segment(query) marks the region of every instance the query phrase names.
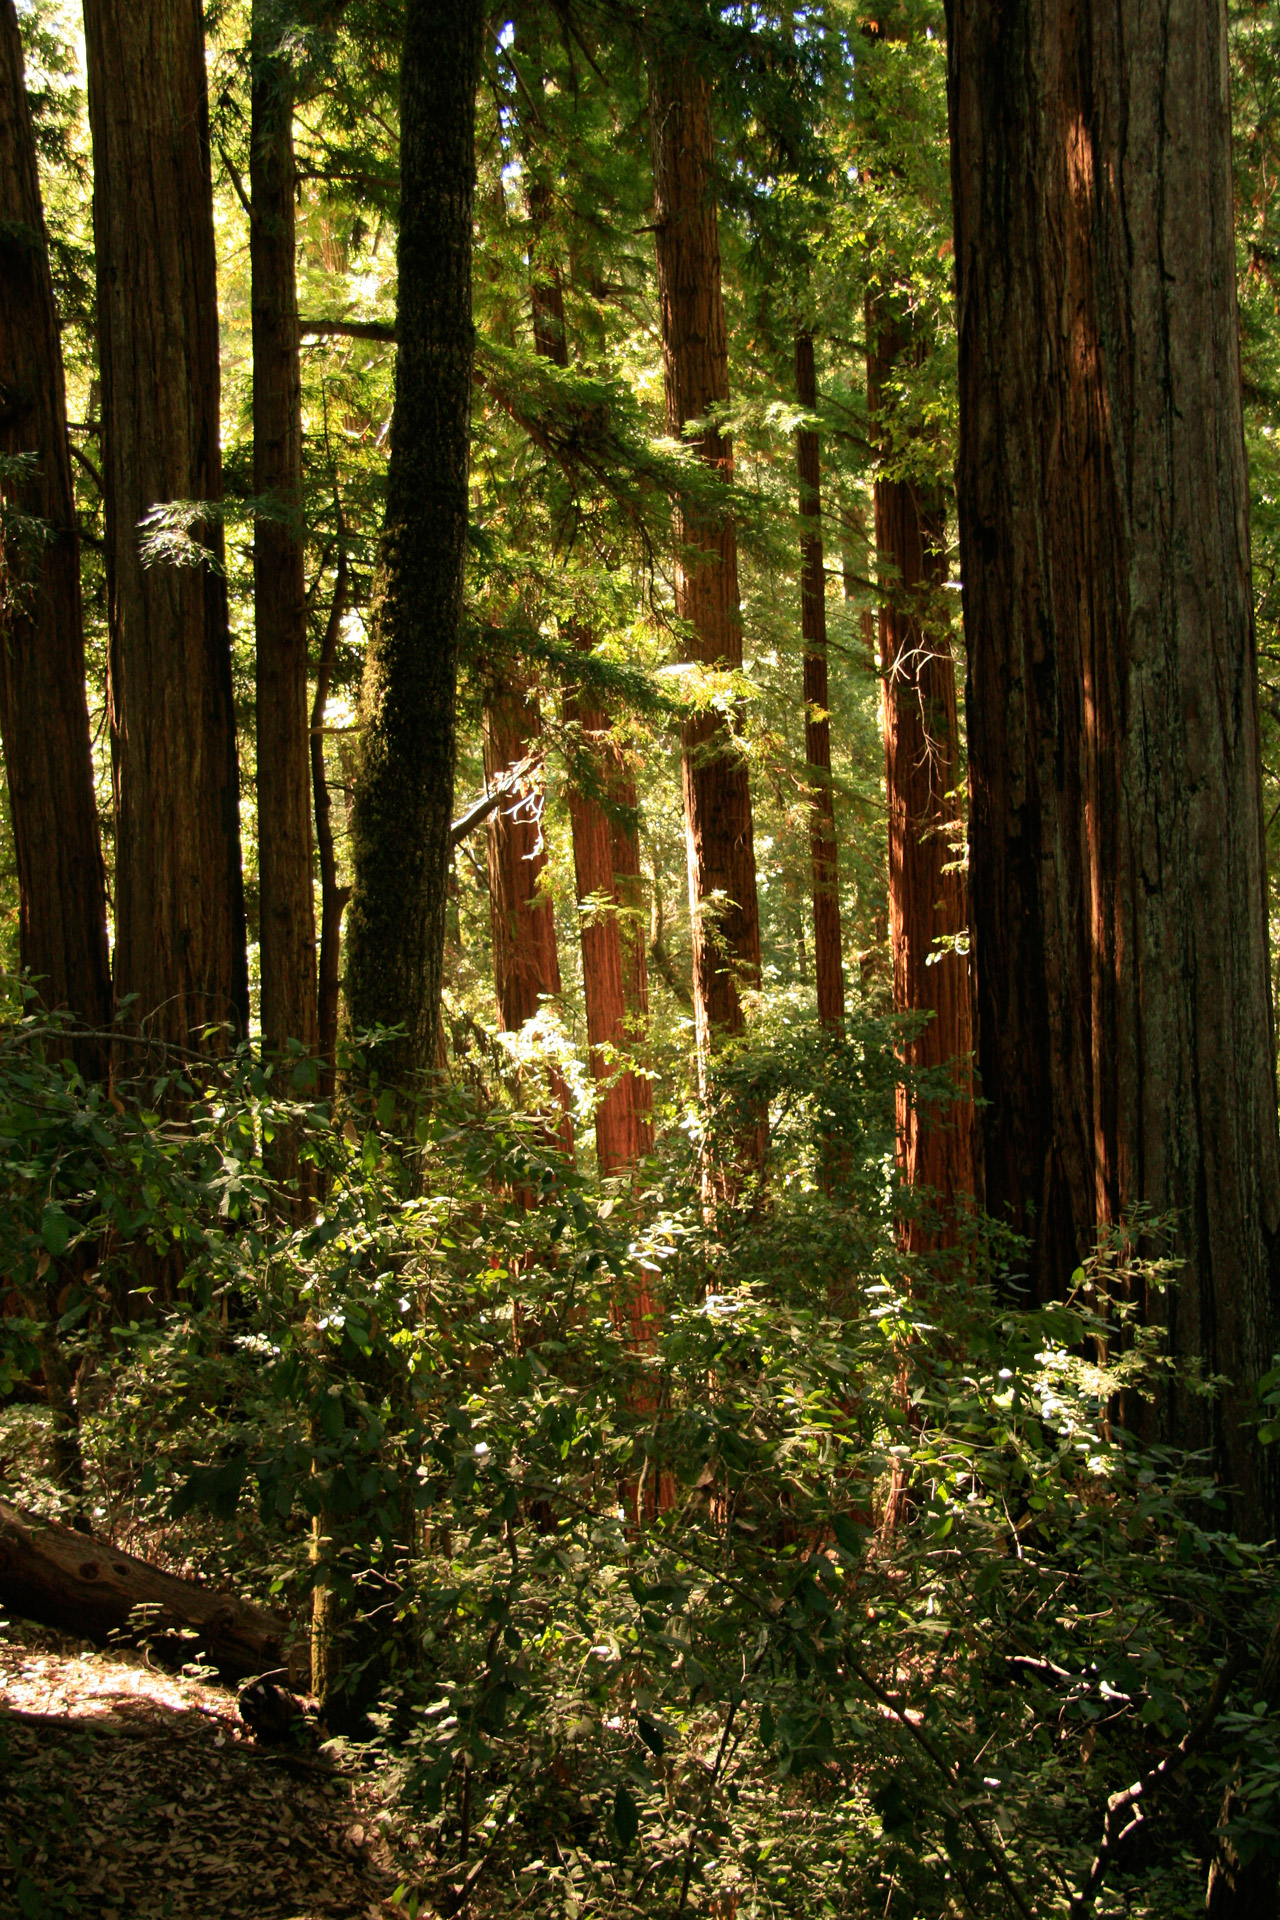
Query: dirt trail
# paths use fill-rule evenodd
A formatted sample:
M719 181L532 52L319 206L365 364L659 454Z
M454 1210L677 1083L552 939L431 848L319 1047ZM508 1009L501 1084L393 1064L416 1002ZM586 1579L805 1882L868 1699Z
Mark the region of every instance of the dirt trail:
M216 1688L149 1669L142 1657L103 1655L59 1635L0 1623L0 1915L39 1920L92 1915L94 1920L372 1920L400 1912L389 1903L397 1882L375 1797L368 1783L255 1746L239 1722L233 1697Z

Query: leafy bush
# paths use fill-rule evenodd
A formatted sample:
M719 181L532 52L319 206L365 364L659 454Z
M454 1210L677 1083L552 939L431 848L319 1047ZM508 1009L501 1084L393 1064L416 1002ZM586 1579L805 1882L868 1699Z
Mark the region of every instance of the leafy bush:
M78 1081L56 1026L16 1007L0 1034L5 1473L20 1501L66 1505L72 1491L50 1479L53 1416L31 1384L66 1378L94 1521L139 1549L290 1603L304 1632L311 1595L324 1592L343 1658L330 1721L372 1733L422 1870L402 1901L526 1915L1069 1913L1080 1907L1113 1794L1146 1779L1128 1838L1108 1849L1091 1910L1167 1917L1199 1910L1225 1781L1247 1741L1233 1817L1240 1849L1273 1846L1280 1763L1273 1712L1254 1701L1276 1572L1270 1554L1235 1541L1204 1463L1142 1444L1115 1419L1120 1399L1158 1390L1161 1356L1116 1338L1138 1259L1123 1239L1100 1250L1071 1305L1035 1313L1017 1305L1005 1271L1015 1251L975 1221L960 1250L930 1262L904 1258L892 1150L893 1026L866 1018L843 1044L790 1026L727 1073L710 1140L676 1130L634 1184L595 1183L478 1084L443 1096L409 1148L393 1134L388 1101L334 1115L301 1057L266 1067L249 1053L105 1090ZM730 1155L743 1103L772 1112L769 1179L711 1210L702 1192L702 1154ZM305 1199L271 1177L286 1132L304 1169Z

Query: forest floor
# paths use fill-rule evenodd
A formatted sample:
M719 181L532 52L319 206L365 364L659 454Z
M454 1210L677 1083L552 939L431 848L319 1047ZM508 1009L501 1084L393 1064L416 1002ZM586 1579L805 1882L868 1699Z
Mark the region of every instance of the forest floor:
M390 1900L398 1881L384 1829L385 1816L371 1781L326 1761L256 1746L238 1718L234 1696L216 1686L150 1669L143 1655L101 1653L65 1636L0 1622L0 1917L39 1920L83 1915L98 1920L375 1920L401 1912Z

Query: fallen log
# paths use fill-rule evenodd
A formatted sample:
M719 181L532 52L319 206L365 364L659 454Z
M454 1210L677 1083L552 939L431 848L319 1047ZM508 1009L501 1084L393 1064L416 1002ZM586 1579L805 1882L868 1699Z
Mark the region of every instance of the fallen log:
M230 1594L172 1575L93 1537L24 1513L0 1498L0 1607L23 1619L78 1635L101 1646L146 1643L181 1662L199 1656L230 1682L265 1673L287 1672L292 1684L305 1693L309 1679L306 1637L293 1635L290 1620Z

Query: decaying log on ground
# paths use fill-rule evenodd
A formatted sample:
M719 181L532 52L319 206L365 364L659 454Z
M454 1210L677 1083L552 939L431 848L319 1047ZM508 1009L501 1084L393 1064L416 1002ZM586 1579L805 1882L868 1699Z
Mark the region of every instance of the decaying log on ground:
M229 1680L286 1669L292 1683L305 1691L308 1679L305 1637L290 1645L290 1621L227 1593L169 1574L92 1537L26 1514L0 1499L0 1608L27 1620L76 1634L101 1645L136 1643L142 1639L180 1660L202 1658Z

